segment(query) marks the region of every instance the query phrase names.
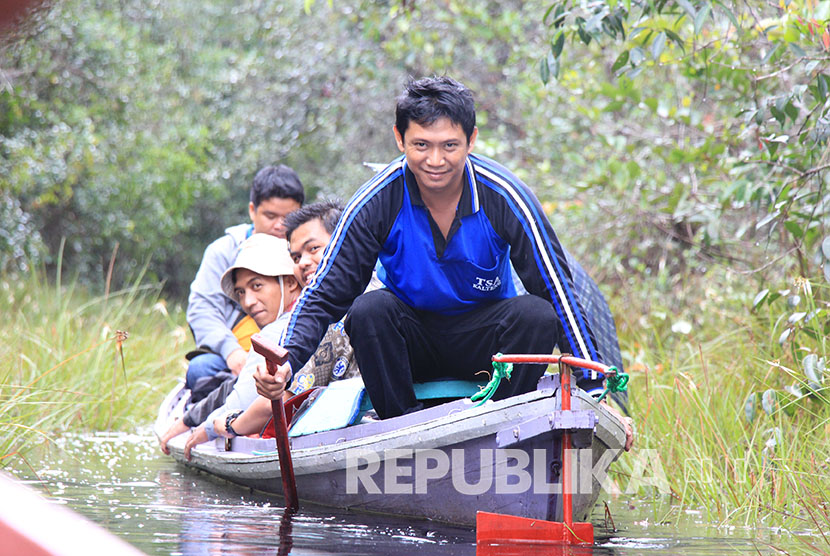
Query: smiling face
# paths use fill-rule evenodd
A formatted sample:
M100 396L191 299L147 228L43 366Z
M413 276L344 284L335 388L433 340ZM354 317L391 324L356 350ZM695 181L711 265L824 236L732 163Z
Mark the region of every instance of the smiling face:
M279 282L277 277L265 276L244 268L237 268L234 273L234 294L237 300L247 314L252 317L260 328L275 321L279 315L282 293Z
M398 147L406 156L407 165L413 173L422 196L433 194L451 194L460 191L466 157L472 151L477 135L477 127L468 140L461 126L444 117L426 126L410 121L403 137L395 126L394 130Z
M310 281L322 259L325 248L331 237L319 218L314 218L296 228L291 234L289 245L290 253L296 269L295 275L299 279L303 286L307 285Z
M285 239L285 230L283 225L284 218L290 213L300 208L300 204L296 200L289 198L272 197L262 201L255 207L253 203L249 203L249 214L254 226L255 233L266 233L281 238Z

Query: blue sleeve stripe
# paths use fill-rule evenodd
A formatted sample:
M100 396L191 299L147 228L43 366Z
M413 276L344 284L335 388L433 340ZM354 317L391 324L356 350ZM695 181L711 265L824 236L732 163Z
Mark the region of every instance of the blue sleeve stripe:
M282 345L286 345L291 339L297 319L309 296L319 288L321 282L331 268L334 260L340 250L345 234L355 217L366 203L390 183L399 177L403 167L403 157L401 156L365 184L361 186L346 206L327 246L319 266L312 280L303 290L284 333Z
M506 198L512 201L509 205L519 219L528 236L532 239L538 252L537 265L544 278L558 312L560 308L555 301L559 300L565 319L560 312L560 317L565 327L572 349L578 350L580 355L588 355L593 360L597 360L597 354L591 342L583 316L579 310L573 293L568 285L554 251L552 242L543 226L539 226L538 222L544 221L535 209L535 203L526 197L526 191L512 183L512 178L503 176L499 167L489 164L487 160L480 157L475 157L478 172L491 182L489 186ZM569 332L573 332L576 338L572 337Z

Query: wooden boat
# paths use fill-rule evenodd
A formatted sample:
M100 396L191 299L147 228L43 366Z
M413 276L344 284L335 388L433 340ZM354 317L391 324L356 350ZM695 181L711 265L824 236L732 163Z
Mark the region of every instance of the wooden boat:
M142 556L142 552L82 516L59 504L48 500L35 491L4 473L0 473L0 517L0 554L9 555L44 556L74 556L94 554L114 554L126 556Z
M291 438L291 452L299 500L335 507L430 519L455 524L474 525L478 510L551 521L562 521L562 434L570 437L573 520L586 521L600 493L606 471L622 452L627 435L619 419L585 392L573 388L570 410L563 410L559 375L545 375L533 392L477 406L467 398L446 402L408 415ZM190 462L183 457L186 433L168 442L173 457L180 462L238 484L281 496L283 492L274 439L239 437L229 440L221 438L194 448ZM180 386L169 394L160 408L155 430L160 437L185 407L189 393Z

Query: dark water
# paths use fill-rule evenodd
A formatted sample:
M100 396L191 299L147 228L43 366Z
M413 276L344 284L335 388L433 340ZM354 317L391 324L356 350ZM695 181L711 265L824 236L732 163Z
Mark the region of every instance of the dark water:
M148 554L205 555L294 555L371 554L476 555L475 530L430 522L350 512L306 505L296 515L285 514L280 500L217 480L174 463L159 452L155 439L148 430L145 435L103 434L64 437L60 442L60 449L50 448L28 469L23 461L12 462L12 471L26 482L99 524ZM665 521L670 509L657 502L620 497L607 502L617 531L606 522L604 504L599 504L592 520L595 527L596 546L588 550L530 550L526 547L500 547L497 554L655 554L759 554L812 553L801 540L784 532L757 528L719 528L704 523L698 512L683 512L683 523Z

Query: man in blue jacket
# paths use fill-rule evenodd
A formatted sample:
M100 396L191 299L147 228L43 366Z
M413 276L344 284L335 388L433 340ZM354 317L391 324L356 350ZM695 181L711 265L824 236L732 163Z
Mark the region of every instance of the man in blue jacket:
M281 392L292 373L309 359L328 325L347 313L346 326L372 404L382 419L421 409L412 383L447 376L473 380L477 371L491 368L492 353L551 353L555 347L581 357L602 361L589 322L583 310L564 251L534 194L521 180L493 160L472 153L477 135L472 91L448 77L436 77L410 82L397 103L394 135L402 155L360 188L346 207L316 273L299 300L282 340L290 359L273 378L257 373L260 392L271 396ZM532 391L544 370L542 366L516 365L511 380L501 382L494 400ZM362 294L377 260L382 264L378 274L386 288ZM511 274L511 263L530 295L517 296ZM587 391L601 386L602 376L587 376L578 382Z

